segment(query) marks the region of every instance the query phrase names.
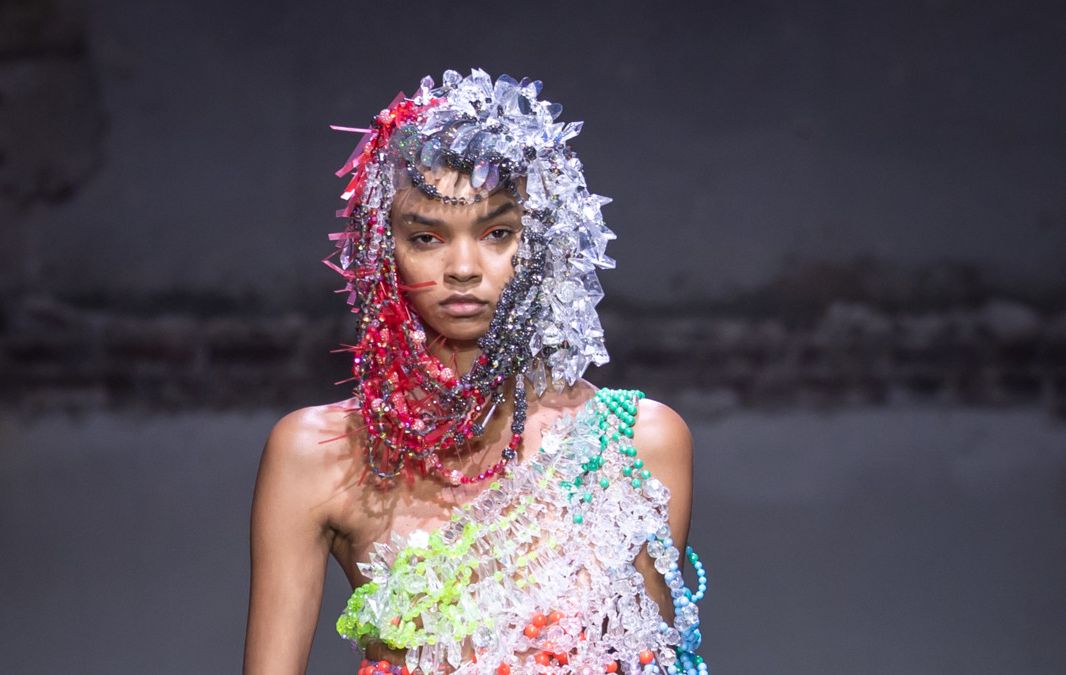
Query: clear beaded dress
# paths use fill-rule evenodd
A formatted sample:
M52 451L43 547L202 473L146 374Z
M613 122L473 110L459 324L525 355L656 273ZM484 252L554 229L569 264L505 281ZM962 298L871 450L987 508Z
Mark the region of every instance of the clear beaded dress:
M646 470L631 439L641 392L602 389L575 415L562 417L543 433L541 448L452 514L451 520L433 531L416 530L375 546L360 570L370 581L354 591L336 625L339 634L363 647L376 640L407 653L403 670L493 675L593 673L704 673L707 667L696 653L700 640L698 605L707 585L702 565L691 548L685 551L699 581L694 591L687 588L679 568L680 554L671 538L667 520L669 489ZM672 625L665 622L633 562L644 546L672 593L675 619ZM378 668L364 663L368 675Z

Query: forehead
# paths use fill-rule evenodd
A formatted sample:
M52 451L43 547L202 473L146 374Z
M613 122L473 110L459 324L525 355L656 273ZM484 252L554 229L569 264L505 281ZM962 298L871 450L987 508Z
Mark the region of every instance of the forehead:
M391 219L394 224L411 225L463 226L485 223L496 218L516 220L520 218L522 209L513 196L504 189L489 195L478 202L459 205L446 204L438 200L428 197L417 188L412 186L398 190L394 199L391 211Z

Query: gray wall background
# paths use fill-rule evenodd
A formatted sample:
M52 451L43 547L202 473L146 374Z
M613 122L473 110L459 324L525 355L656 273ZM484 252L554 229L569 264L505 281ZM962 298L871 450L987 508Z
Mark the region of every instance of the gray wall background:
M903 2L589 3L288 3L53 0L0 5L0 639L0 670L17 673L235 672L239 669L247 598L247 517L258 453L274 420L288 409L344 398L345 361L328 353L350 330L336 276L322 265L343 182L332 175L356 139L328 130L330 122L361 127L400 90L411 91L423 74L474 67L544 80L544 95L587 126L575 143L593 191L616 198L604 214L620 238L609 247L620 268L601 273L611 366L588 376L598 384L642 388L686 414L697 442L697 486L692 541L709 565L712 586L704 603L705 656L717 673L1060 673L1066 666L1066 527L1066 88L1066 11L1060 3ZM332 562L310 672L347 672L358 665L331 627L350 590Z
M328 130L330 122L362 126L401 89L412 90L422 75L479 65L493 72L543 79L546 97L564 103L564 118L588 123L575 146L587 165L591 189L618 199L604 214L622 236L612 248L622 271L603 276L610 292L657 302L677 291L709 296L766 283L798 261L875 256L900 265L930 265L949 260L972 262L996 277L1039 284L1066 282L1060 251L1066 250L1066 126L1061 4L1051 3L890 2L615 4L611 10L591 3L431 3L376 7L366 3L150 3L111 1L57 7L42 19L43 46L8 50L5 183L36 197L57 172L69 177L70 191L27 205L13 219L24 245L3 248L6 273L31 265L34 283L54 288L93 287L123 292L178 286L244 288L281 296L328 277L309 263L323 251L343 182L331 176L356 139Z

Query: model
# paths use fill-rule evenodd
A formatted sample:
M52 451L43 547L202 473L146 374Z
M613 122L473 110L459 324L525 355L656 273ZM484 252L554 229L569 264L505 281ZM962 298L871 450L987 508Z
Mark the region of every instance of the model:
M257 481L252 518L252 576L244 673L304 673L320 604L326 560L332 552L354 588L337 622L337 631L365 652L360 675L448 672L492 674L702 672L698 607L707 579L697 555L686 544L691 504L692 452L689 430L677 413L636 391L597 389L581 377L589 366L609 359L595 306L603 295L595 270L615 266L604 250L613 237L599 211L609 200L588 191L579 159L566 143L581 130L581 122L558 123L561 106L540 98L541 83L473 71L466 77L447 70L439 87L427 76L412 97L401 95L365 129L340 128L364 135L338 175L350 177L338 215L347 223L326 263L346 279L342 290L356 317L351 398L341 403L302 409L280 419L267 441ZM696 588L687 587L680 568L691 562Z

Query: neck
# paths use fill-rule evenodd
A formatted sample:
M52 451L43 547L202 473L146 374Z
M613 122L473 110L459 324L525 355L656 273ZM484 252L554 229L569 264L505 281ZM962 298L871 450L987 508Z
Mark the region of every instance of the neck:
M482 352L475 341L455 341L428 333L429 343L427 351L439 360L446 366L453 369L457 378L469 371L477 358Z

